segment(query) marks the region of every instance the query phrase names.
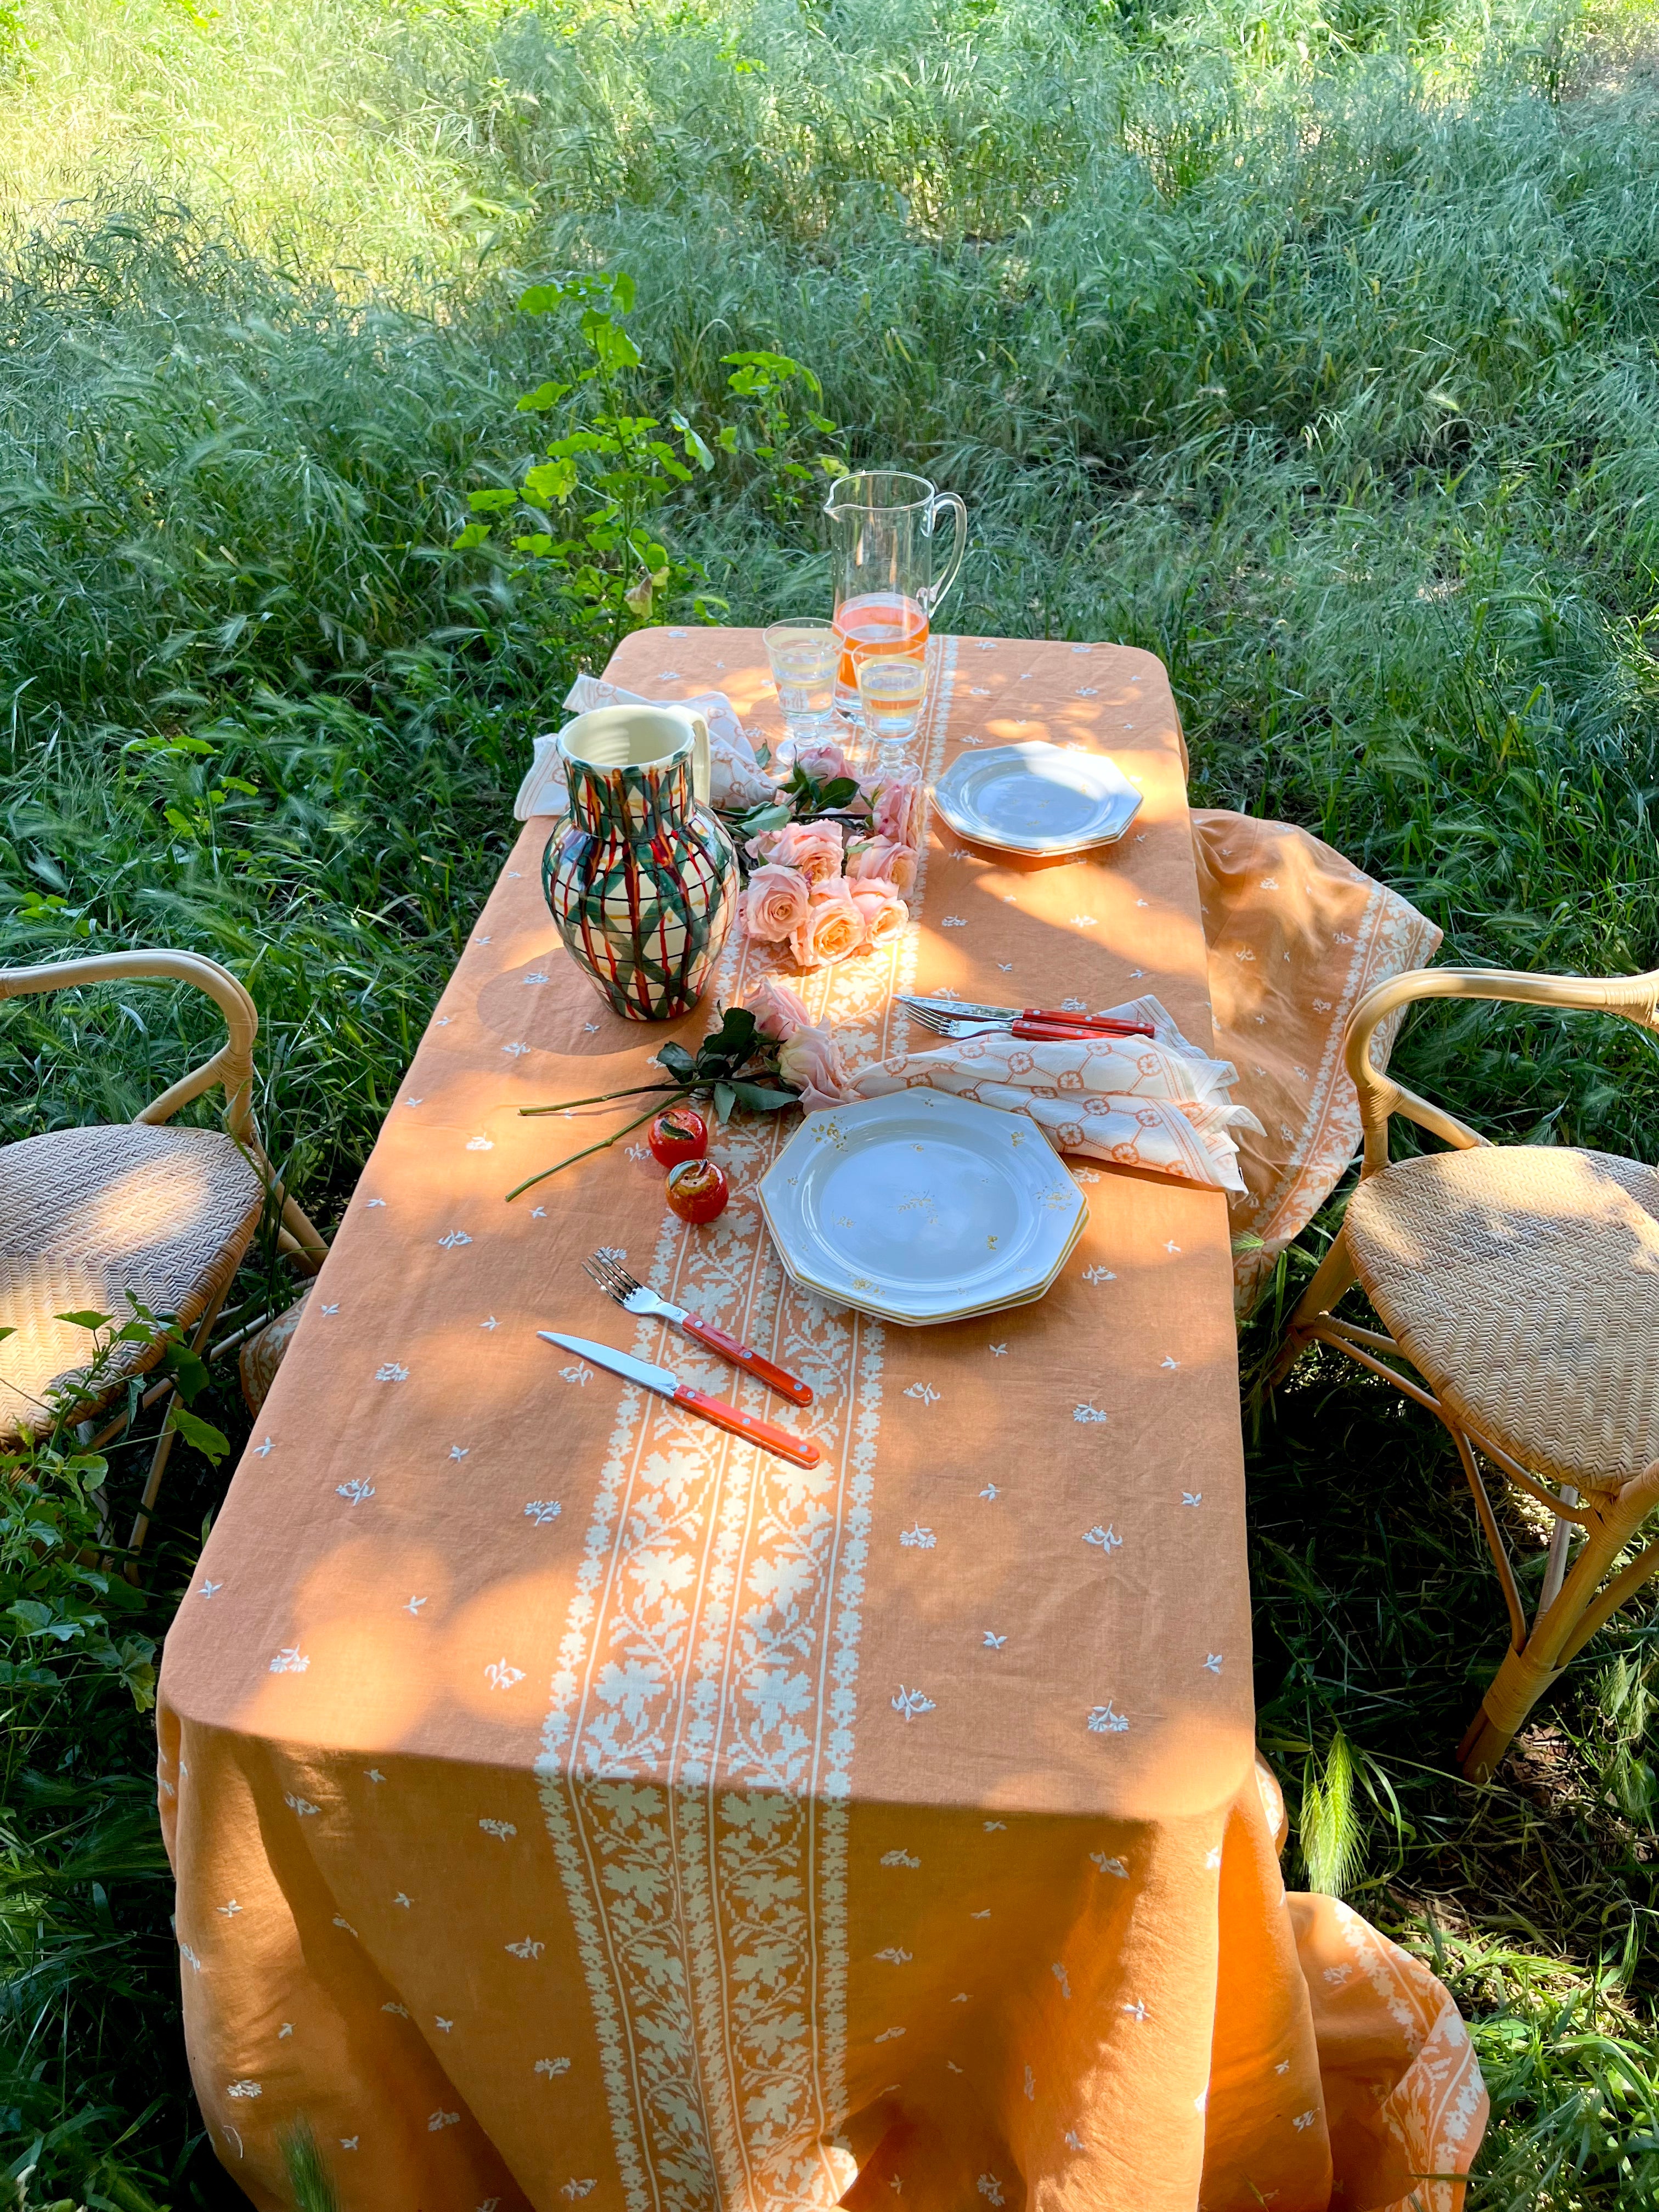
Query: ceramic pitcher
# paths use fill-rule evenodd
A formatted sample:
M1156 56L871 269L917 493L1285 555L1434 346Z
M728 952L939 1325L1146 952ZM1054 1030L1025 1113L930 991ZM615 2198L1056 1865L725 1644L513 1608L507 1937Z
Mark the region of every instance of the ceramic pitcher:
M617 1013L635 1020L668 1020L689 1012L703 992L736 916L739 868L734 846L708 805L710 771L708 723L702 714L680 708L619 705L582 713L560 732L557 744L566 767L569 814L551 836L544 856L543 881L547 902L567 948Z

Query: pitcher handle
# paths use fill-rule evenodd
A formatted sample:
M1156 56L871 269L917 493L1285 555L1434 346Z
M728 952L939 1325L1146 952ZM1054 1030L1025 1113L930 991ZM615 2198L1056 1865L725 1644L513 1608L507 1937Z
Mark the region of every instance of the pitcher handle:
M683 708L678 710L691 726L693 738L692 778L694 800L700 805L708 805L710 802L712 786L712 766L709 727L705 715L698 710Z
M927 594L927 611L931 621L933 611L952 586L959 570L965 550L967 532L967 513L963 500L953 492L937 493L929 505L925 525L926 534L933 536L941 510L949 510L954 518L954 542L949 564L943 576L930 586Z

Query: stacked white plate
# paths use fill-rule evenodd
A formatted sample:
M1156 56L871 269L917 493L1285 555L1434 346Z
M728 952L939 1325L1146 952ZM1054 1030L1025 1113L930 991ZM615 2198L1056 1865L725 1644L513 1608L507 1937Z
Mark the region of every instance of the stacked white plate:
M1055 856L1083 852L1121 837L1139 808L1142 796L1109 757L1063 748L1042 741L1029 741L987 750L962 753L933 787L933 800L940 813L958 834L984 846L1034 856Z
M799 1286L884 1319L915 1326L957 1320L1032 1302L1046 1294L1069 1256L1087 1219L1087 1203L1061 1160L1028 1118L918 1087L808 1115L758 1186L763 1213L787 1271Z

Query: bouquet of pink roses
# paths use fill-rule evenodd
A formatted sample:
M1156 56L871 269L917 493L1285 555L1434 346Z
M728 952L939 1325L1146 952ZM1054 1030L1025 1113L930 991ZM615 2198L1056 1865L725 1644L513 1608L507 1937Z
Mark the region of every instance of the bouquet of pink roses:
M827 744L801 750L775 805L751 811L740 825L750 867L742 911L748 934L757 941L787 946L799 969L814 969L884 945L903 929L909 918L905 899L915 881L922 805L921 781L915 769L883 782L861 783L849 774L840 747Z

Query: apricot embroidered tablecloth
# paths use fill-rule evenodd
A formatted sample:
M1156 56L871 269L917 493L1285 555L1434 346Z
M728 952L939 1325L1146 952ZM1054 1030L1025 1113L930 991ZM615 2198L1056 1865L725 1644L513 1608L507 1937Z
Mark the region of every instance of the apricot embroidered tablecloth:
M1038 1305L932 1330L884 1327L796 1293L770 1251L752 1188L786 1131L740 1118L718 1144L738 1195L711 1229L678 1224L642 1146L621 1145L509 1206L503 1194L580 1140L584 1121L520 1119L516 1108L626 1083L665 1036L614 1018L559 950L538 887L546 820L526 825L392 1105L168 1640L161 1686L159 1762L192 2069L218 2155L258 2205L284 2204L283 2134L309 2125L352 2212L772 2212L840 2203L1184 2211L1402 2205L1418 2176L1463 2171L1484 2125L1485 2093L1456 2010L1429 1973L1329 1899L1285 1897L1277 1869L1277 1793L1254 1759L1244 1507L1225 1198L1163 1176L1076 1163L1092 1218L1059 1284ZM1088 860L1025 866L965 848L934 821L908 934L807 982L807 998L865 1062L910 1048L897 991L939 987L1000 1002L1103 1006L1153 991L1194 1045L1212 1036L1178 725L1161 665L1121 647L942 639L923 744L931 776L963 746L1038 735L1110 750L1146 799L1121 845ZM809 1378L823 1465L805 1474L539 1342L546 1326L619 1342L764 1410L758 1387L599 1299L578 1261L599 1247ZM652 696L722 689L747 721L775 718L757 632L656 630L628 640L611 672ZM732 944L718 988L738 996L770 956ZM1449 2212L1455 2187L1431 2180L1414 2201Z

